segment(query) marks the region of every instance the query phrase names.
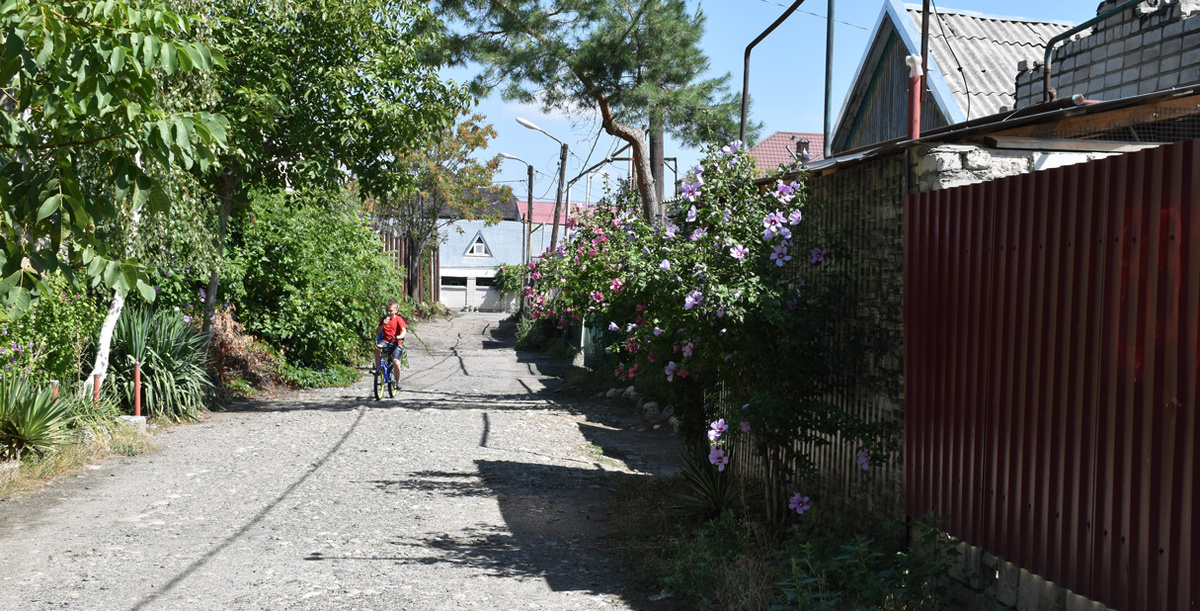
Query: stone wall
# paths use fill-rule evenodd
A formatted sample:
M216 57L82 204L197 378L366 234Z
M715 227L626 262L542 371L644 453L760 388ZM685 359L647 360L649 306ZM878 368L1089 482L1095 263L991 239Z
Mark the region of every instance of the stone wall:
M919 192L926 192L962 186L1084 162L1109 156L1114 153L1053 152L1007 149L994 149L971 145L942 144L922 146L915 149L914 173Z
M1052 53L1051 84L1060 99L1079 94L1088 99L1111 100L1200 83L1200 0L1149 0L1130 7L1057 46ZM1043 101L1044 81L1043 59L1019 62L1016 83L1016 108L1023 108ZM1107 0L1098 6L1097 15L1119 5L1119 0Z

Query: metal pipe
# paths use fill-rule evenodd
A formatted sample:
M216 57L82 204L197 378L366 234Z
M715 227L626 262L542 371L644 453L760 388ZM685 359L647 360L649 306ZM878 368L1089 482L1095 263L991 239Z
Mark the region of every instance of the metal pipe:
M921 47L921 73L922 77L921 88L921 101L924 102L926 98L925 76L928 72L929 29L929 17L931 0L923 0L922 16Z
M134 417L140 417L142 412L141 371L140 360L135 360L134 379L134 395Z
M528 183L527 206L527 223L528 229L526 238L526 247L528 257L526 261L527 266L532 262L532 241L533 221L532 217L533 213L533 190L534 170L532 164L527 164Z
M805 0L796 0L781 16L757 37L746 47L744 57L744 73L741 103L741 109L739 139L744 142L745 138L746 123L748 104L748 95L750 60L752 49L775 29L794 12Z
M1129 7L1138 4L1145 0L1128 0L1121 4L1083 23L1053 37L1047 43L1043 62L1044 74L1044 85L1043 102L1049 102L1056 98L1056 94L1051 88L1051 59L1053 48L1060 42L1079 32L1105 20Z
M832 112L832 62L834 38L834 8L835 0L828 0L827 9L826 63L825 70L824 115L823 158L832 156L831 150Z
M920 58L910 54L905 61L909 69L908 135L910 140L917 140L920 136L921 106L921 87L923 74L920 64Z

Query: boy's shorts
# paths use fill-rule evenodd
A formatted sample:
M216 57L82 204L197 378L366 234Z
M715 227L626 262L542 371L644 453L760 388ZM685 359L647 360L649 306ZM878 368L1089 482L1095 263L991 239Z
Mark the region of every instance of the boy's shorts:
M398 343L389 342L380 340L376 344L382 351L381 355L394 359L400 359L404 351L403 347Z

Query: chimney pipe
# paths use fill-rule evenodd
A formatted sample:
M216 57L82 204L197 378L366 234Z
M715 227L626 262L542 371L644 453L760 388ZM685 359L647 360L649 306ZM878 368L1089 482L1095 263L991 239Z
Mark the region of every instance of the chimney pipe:
M922 73L921 58L915 55L908 55L905 61L909 69L909 97L908 120L908 136L912 141L920 138L921 100L921 80Z

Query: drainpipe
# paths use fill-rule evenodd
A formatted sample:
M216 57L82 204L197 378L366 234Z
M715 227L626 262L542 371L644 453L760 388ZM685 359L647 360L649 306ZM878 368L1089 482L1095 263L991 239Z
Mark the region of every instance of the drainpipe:
M915 55L907 55L905 62L909 69L909 97L908 120L908 136L910 140L917 140L920 135L922 76L921 58Z
M1044 91L1043 102L1050 102L1056 98L1056 93L1051 88L1051 62L1052 50L1057 44L1079 32L1103 21L1121 12L1127 8L1138 4L1145 0L1127 0L1127 1L1079 25L1053 37L1047 42L1044 58Z
M741 105L739 140L745 141L746 124L748 105L748 94L750 63L751 50L775 29L793 13L797 10L804 0L796 0L781 16L757 37L746 47L744 57L744 72Z

